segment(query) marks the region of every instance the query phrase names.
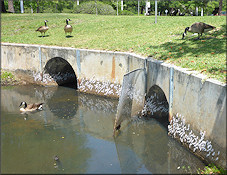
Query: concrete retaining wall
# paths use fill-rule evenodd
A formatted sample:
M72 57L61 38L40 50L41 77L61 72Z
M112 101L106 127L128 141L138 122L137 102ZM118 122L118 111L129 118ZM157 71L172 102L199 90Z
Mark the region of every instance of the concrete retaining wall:
M205 80L205 76L155 60L144 58L134 54L128 53L80 49L47 46L20 44L2 43L1 50L1 57L2 69L14 71L18 69L26 71L32 71L39 74L43 71L47 61L55 57L60 57L68 61L74 70L79 81L79 86L86 89L85 84L89 84L87 89L93 89L94 92L100 92L104 86L113 87L117 84L122 85L123 78L125 74L136 69L143 68L147 68L147 81L146 85L147 93L155 84L163 90L170 107L169 109L173 115L172 125L169 128L169 134L179 139L186 146L205 159L220 165L226 168L226 85L210 79ZM91 82L98 81L103 83L103 87L97 90L97 87L92 84L87 82ZM119 95L120 86L116 86L116 91L108 93L111 95ZM102 94L108 94L105 90ZM177 113L181 115L177 117Z
M175 118L172 122L172 126L169 129L169 134L180 141L180 142L205 160L221 165L226 168L226 85L215 80L207 79L205 75L199 74L195 71L187 71L187 69L181 68L158 61L148 59L147 82L147 93L152 86L157 85L162 89L166 96L168 102L171 103L170 97L172 96L172 104L169 104L170 108L172 106L171 112ZM172 77L172 89L170 86L171 73L171 68L173 68ZM175 116L179 113L178 117Z
M113 52L93 50L81 49L70 48L51 46L34 45L22 44L2 43L1 50L2 64L2 68L12 70L18 70L16 69L24 70L28 70L38 72L42 72L47 62L51 59L55 57L60 57L68 61L74 70L78 79L86 78L90 79L94 77L99 80L104 79L111 81L112 83L117 81L120 85L122 83L123 77L126 73L135 69L145 67L145 58L139 56L134 54L128 53L126 56L125 53L119 52Z

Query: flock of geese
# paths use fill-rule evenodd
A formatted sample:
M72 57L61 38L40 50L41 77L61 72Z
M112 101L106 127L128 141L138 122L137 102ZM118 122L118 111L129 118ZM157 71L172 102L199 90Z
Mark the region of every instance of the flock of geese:
M186 27L182 37L183 40L187 32L198 33L198 40L202 35L204 33L210 31L216 28L216 27L213 26L202 22L197 22L193 24L190 27ZM33 111L42 110L42 107L43 103L38 103L28 104L25 102L21 102L20 106L24 106L19 110L22 112ZM71 21L68 17L66 20L66 24L64 28L65 34L70 33L70 36L73 30L72 26L70 24L69 26L69 21ZM38 31L42 34L40 35L45 36L45 32L50 28L47 25L47 20L44 21L45 25L46 26L41 26L35 31ZM117 130L121 128L116 128ZM42 35L43 34L44 32L44 35Z
M197 22L193 24L189 27L186 27L182 37L183 40L186 35L187 31L190 32L194 33L198 33L198 38L196 39L200 39L200 37L201 37L203 33L207 32L216 28L216 27L213 26L202 22ZM40 32L42 36L43 38L45 35L45 32L50 28L47 25L47 20L44 21L45 25L46 26L41 26L35 31L39 31ZM68 17L66 20L66 24L64 28L65 34L70 33L70 35L71 35L73 28L70 24L69 26L69 21L71 21ZM44 35L42 35L43 34L44 32Z
M36 31L39 31L41 34L43 38L45 36L45 32L50 28L47 26L47 22L49 21L46 20L44 21L45 25L44 26L40 26ZM66 20L66 24L64 28L65 34L70 33L70 36L73 30L73 28L70 24L69 26L69 21L71 21L68 17ZM44 32L44 36L43 34Z

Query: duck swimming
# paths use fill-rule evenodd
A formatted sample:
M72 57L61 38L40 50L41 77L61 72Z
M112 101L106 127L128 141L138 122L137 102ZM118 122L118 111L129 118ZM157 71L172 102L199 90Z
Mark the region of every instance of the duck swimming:
M44 103L39 103L27 104L27 103L23 101L23 103L22 101L19 107L23 105L25 106L19 109L21 110L19 111L24 112L29 111L42 110L42 104Z

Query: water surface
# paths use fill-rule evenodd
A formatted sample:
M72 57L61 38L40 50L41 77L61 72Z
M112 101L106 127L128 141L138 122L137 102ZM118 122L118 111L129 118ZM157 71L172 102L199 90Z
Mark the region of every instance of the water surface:
M139 120L123 122L121 130L118 136L114 139L112 135L115 116L117 110L118 100L80 93L73 89L62 87L17 86L11 87L1 87L1 173L15 173L20 174L27 173L31 174L36 173L48 174L55 173L69 173L73 174L96 173L113 173L117 174L124 173L154 174L161 173L197 173L198 168L203 169L204 165L201 161L177 142L167 135L167 129L157 121L153 119L147 121ZM21 114L18 107L21 101L25 101L29 103L40 102L44 102L44 110L38 112L25 114ZM55 162L53 158L56 154L60 161Z

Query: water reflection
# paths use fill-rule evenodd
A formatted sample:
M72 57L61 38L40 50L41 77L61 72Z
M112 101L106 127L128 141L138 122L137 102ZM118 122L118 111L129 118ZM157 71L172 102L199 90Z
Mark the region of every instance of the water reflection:
M62 165L66 171L73 173L74 170L79 173L86 173L86 161L91 155L90 150L85 147L86 143L86 138L75 134L72 129L70 130L57 129L52 126L47 128L39 122L34 120L28 120L25 122L22 121L16 116L15 120L8 123L2 122L2 157L1 162L2 172L9 173L42 173L53 172L58 171L53 169L54 166L52 157L57 154L61 159ZM80 161L73 158L79 156L84 157ZM69 123L63 127L70 127ZM6 116L4 112L2 116ZM75 168L74 164L78 165Z
M167 129L155 120L135 120L126 125L121 128L121 132L117 138L112 137L113 131L113 127L118 101L92 95L78 93L75 89L60 87L17 86L15 87L2 87L1 92L1 144L2 148L1 163L2 173L47 173L69 173L73 174L78 173L160 173L197 173L195 169L203 168L204 164L189 152L171 138L167 136ZM32 102L44 102L44 107L43 111L32 113L25 115L20 114L18 107L21 101ZM60 161L56 162L53 158L56 154ZM191 166L190 171L179 167L186 167ZM24 120L25 116L28 119Z
M46 102L50 109L50 111L60 118L72 119L75 115L76 116L78 109L78 95L76 90L69 88L65 88L57 87L54 92L55 93L52 93L51 97L47 98L46 101ZM50 88L49 90L50 92L45 92L49 94L52 92L53 92ZM48 89L46 90L47 91L48 91ZM62 98L59 98L60 97Z

